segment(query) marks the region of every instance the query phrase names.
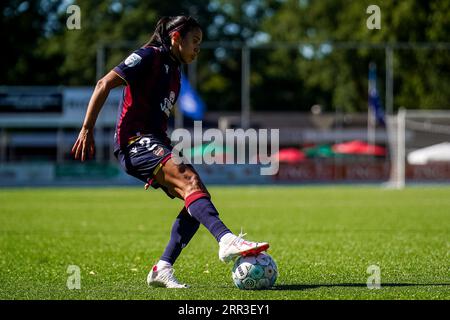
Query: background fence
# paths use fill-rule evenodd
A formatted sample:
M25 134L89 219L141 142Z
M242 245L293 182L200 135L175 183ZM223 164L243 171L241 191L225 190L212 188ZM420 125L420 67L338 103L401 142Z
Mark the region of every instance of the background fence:
M300 153L301 159L294 161L280 159L280 171L276 176L260 178L258 166L220 166L216 169L203 165L198 166L207 183L270 183L385 182L392 178L392 144L385 126L375 123L372 111L368 106L369 94L369 65L376 66L375 82L380 105L387 116L393 116L401 106L407 109L444 109L448 107L446 94L449 77L446 70L450 55L450 43L380 43L376 44L356 42L273 42L263 43L229 42L205 42L197 62L185 68L191 84L206 103L207 111L203 120L203 129L214 128L265 128L280 129L280 146L283 151ZM112 153L112 143L117 109L121 98L121 89L114 89L101 112L95 131L97 148L95 161L88 166L82 165L73 160L70 151L83 119L94 86L80 87L65 86L51 87L20 87L2 86L1 91L0 146L1 184L55 183L110 184L135 182L122 173ZM96 72L98 79L139 46L133 42L116 42L112 44L98 44ZM169 133L178 126L192 130L194 120L184 117L178 108L170 124ZM432 174L428 176L422 171L420 181L433 181L437 178ZM416 87L429 88L429 92L421 93L414 91ZM336 150L346 147L360 150L340 152ZM439 181L450 181L450 176L444 175ZM361 150L363 143L368 143L370 149ZM354 65L339 63L350 59ZM375 146L381 149L377 154L370 146ZM409 180L416 180L415 174L409 174ZM443 139L449 141L450 137L444 135Z

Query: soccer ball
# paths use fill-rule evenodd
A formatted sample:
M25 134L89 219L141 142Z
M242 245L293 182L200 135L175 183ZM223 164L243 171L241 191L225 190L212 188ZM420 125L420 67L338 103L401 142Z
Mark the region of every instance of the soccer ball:
M236 286L240 289L248 290L267 289L274 285L278 274L277 265L270 255L264 252L262 252L255 256L242 256L238 258L234 264L232 271L232 278Z

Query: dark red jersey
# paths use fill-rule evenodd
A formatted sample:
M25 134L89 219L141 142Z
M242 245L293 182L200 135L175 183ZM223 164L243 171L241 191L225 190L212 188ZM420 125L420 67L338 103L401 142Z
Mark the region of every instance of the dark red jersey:
M170 113L178 97L180 89L180 64L171 57L169 52L160 47L147 46L139 49L134 52L121 63L112 70L125 80L127 84L123 91L123 97L119 109L117 120L115 136L115 150L126 147L129 141L135 137L147 134L151 134L168 140L166 131Z

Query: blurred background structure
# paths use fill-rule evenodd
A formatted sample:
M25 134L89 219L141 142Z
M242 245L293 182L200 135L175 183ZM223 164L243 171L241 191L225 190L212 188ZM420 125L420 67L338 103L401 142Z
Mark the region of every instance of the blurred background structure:
M6 0L0 4L3 49L0 72L0 185L74 184L91 185L140 183L122 173L111 151L117 110L121 97L121 88L112 92L99 117L96 127L97 152L94 161L82 164L72 159L70 151L81 126L89 99L97 80L149 39L159 18L164 15L191 14L203 25L204 41L198 61L184 68L192 90L204 103L204 112L194 115L178 105L169 131L181 126L192 130L194 120L202 119L204 129L211 128L275 128L280 130L280 152L272 156L280 161L280 170L276 176L260 176L258 165L198 165L202 177L208 183L387 183L391 186L402 187L408 182L450 182L450 0L356 1L333 0L321 1L299 0L226 0L143 1L101 0L97 1L43 0L30 1ZM380 29L369 29L367 7L374 4L380 7ZM79 28L71 29L67 23L72 14L68 7L76 4L80 10ZM204 148L193 146L196 153Z

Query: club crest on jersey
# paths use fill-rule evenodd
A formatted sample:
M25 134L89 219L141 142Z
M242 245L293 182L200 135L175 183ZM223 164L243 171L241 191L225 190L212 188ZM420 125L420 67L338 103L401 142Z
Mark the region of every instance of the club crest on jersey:
M167 75L169 71L169 66L165 64L164 64L166 72Z
M126 66L131 67L133 67L140 63L140 62L142 59L138 54L134 53L133 53L129 56L128 56L124 62Z
M159 157L163 155L164 155L164 150L160 145L158 148L153 151L154 155L158 156Z

